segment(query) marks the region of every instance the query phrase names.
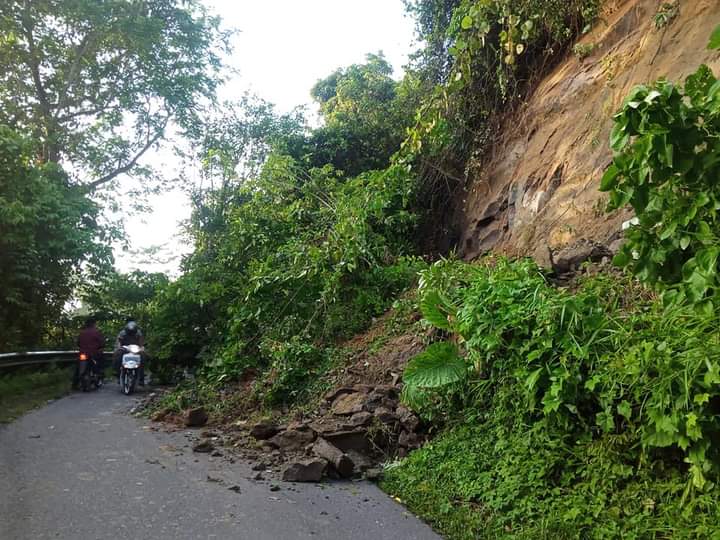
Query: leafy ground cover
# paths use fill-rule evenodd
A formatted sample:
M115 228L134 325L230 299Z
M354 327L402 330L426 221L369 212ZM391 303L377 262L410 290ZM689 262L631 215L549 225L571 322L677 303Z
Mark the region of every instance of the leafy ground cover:
M0 376L0 423L8 423L25 413L35 408L46 404L48 400L56 399L70 392L71 368L65 368L53 367L46 370L39 371L35 369L29 370L24 369L13 373Z
M406 372L406 399L429 418L447 425L443 434L405 460L389 466L383 487L451 538L719 538L717 495L718 461L716 441L720 433L718 422L720 347L718 319L681 305L667 308L652 293L623 277L608 274L582 280L571 291L554 287L531 261L492 260L477 266L445 261L422 275L425 288L419 301L426 315L448 337L456 360L432 347L411 361ZM458 374L457 361L464 367Z

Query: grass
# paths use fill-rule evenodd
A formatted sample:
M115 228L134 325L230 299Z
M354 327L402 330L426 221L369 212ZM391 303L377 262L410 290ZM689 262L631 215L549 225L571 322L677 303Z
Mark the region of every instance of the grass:
M0 424L10 422L18 418L27 412L43 405L49 400L56 399L70 392L70 382L72 371L72 367L46 367L40 369L36 368L19 370L12 373L0 376Z

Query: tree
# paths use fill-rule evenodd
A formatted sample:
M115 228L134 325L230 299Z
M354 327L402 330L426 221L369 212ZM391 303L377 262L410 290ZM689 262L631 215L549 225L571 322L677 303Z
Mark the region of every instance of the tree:
M38 149L29 139L24 138L5 126L0 126L0 236L0 283L2 287L0 297L0 350L7 350L17 346L30 347L40 344L48 325L58 319L78 280L82 265L100 266L109 264L110 250L97 240L99 229L97 221L98 206L69 184L67 176L57 164L35 162L33 158Z
M411 56L411 65L423 81L431 83L445 83L453 61L449 48L452 42L448 35L448 31L455 9L461 4L461 0L404 0L406 11L414 17L416 22L416 34L422 47Z
M324 125L313 132L310 138L311 157L310 164L317 167L330 164L352 177L369 170L382 169L388 166L391 155L398 150L414 112L414 102L404 99L407 95L398 92L399 84L391 78L392 68L382 54L369 54L365 64L356 64L337 70L328 77L317 82L310 93L319 105Z
M38 152L41 162L70 163L74 182L90 190L106 185L121 174L137 171L140 158L163 137L171 120L183 127L196 115L203 101L212 99L219 80L220 51L227 47L227 34L219 30L219 19L210 16L196 0L6 0L0 4L0 123L32 136L41 142Z
M100 274L81 287L80 294L84 307L101 322L103 327L110 332L115 332L124 324L127 317L132 316L143 326L147 325L149 320L148 314L151 303L159 292L169 285L168 277L162 273L150 273L137 270L129 273L122 273L112 270Z
M189 193L194 206L194 210L190 225L197 241L196 247L200 248L209 237L219 232L226 224L226 212L231 204L240 204L242 197L238 197L238 188L246 181L257 176L271 151L302 154L304 150L306 129L305 120L300 109L284 115L276 114L273 104L254 96L245 94L239 101L228 102L192 124L188 131L190 149L182 154L184 161L184 171L192 171L195 182L188 179Z

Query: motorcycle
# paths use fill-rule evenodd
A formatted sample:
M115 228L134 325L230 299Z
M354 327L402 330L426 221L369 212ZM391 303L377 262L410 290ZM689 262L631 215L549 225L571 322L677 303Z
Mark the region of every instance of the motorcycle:
M97 389L101 387L102 383L98 373L97 361L90 356L84 353L80 353L78 360L78 377L81 391L86 392L92 389Z
M144 349L137 345L127 345L122 347L123 352L120 367L120 383L121 391L126 395L132 394L135 390L140 369L142 362L142 353Z

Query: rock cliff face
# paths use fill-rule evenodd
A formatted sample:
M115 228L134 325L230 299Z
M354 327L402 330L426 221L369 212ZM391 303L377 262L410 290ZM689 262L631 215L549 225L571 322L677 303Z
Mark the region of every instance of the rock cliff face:
M720 0L678 0L678 15L663 28L656 28L655 17L665 0L625 0L606 3L602 19L579 43L578 50L591 53L583 58L571 53L536 88L523 108L509 118L492 154L472 169L457 219L461 235L460 253L469 260L492 250L513 255L531 255L541 264L550 265L550 256L578 245L610 245L620 237L621 222L629 218L627 211L605 216L606 196L598 191L600 179L612 157L608 142L613 115L634 85L652 82L662 77L680 82L704 62L716 73L720 74L720 54L706 49L710 33L720 22Z

